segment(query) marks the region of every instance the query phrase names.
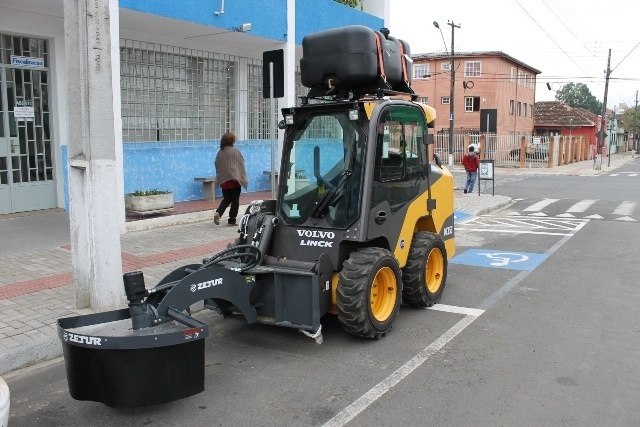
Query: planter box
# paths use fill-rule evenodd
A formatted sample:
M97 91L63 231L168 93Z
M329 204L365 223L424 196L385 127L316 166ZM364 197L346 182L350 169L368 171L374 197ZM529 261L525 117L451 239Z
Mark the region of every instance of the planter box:
M126 210L136 213L156 213L168 211L174 209L174 202L173 193L169 193L165 194L161 194L145 196L135 196L132 194L125 194L125 206Z

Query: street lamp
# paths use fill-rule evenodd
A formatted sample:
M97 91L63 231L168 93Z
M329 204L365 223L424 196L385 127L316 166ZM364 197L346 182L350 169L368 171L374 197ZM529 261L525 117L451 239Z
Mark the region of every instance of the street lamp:
M449 127L449 150L448 163L451 168L453 166L454 136L454 103L455 81L454 49L454 34L455 28L461 28L461 26L457 25L450 21L446 23L451 26L451 42L450 65L450 93L449 102L450 106ZM433 21L433 25L438 29L439 29L444 42L444 37L437 21ZM444 43L445 47L446 51L446 43Z
M439 29L443 42L445 48L445 52L449 53L448 52L448 49L444 37L443 33L437 21L433 21L433 24L435 28Z

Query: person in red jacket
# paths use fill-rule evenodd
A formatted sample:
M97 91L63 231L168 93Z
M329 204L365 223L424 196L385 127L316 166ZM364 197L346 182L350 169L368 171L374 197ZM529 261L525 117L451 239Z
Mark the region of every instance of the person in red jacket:
M463 157L462 162L463 166L465 167L467 178L464 189L464 193L471 193L473 190L479 166L479 158L475 152L475 148L472 144L468 148L468 153Z

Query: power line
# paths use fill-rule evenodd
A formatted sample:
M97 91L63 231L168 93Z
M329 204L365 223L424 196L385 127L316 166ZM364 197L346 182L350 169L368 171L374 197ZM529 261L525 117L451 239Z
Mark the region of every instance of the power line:
M567 53L565 51L555 40L529 13L522 5L518 0L514 0L527 15L547 36L562 52L564 52L567 57L577 66L583 71L586 73L587 71L583 68Z
M640 42L638 42L631 50L611 71L613 71L629 56L640 44Z
M569 25L559 16L558 15L552 7L544 0L542 0L543 4L547 7L558 20L569 32L584 48L588 52L595 58L597 58L597 56L583 43L582 39L577 36L573 31Z

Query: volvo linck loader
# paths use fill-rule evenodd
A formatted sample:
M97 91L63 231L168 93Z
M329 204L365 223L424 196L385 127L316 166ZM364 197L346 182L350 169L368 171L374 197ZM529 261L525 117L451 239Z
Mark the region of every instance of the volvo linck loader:
M204 341L208 326L190 314L189 308L198 301L228 317L241 314L248 323L258 322L293 328L322 343L322 319L333 314L347 333L367 339L379 339L390 331L402 303L409 307L428 307L439 301L446 283L448 261L454 254L454 187L451 172L431 162L432 137L428 134L435 118L435 109L417 102L410 85L411 66L408 44L391 37L387 31L373 31L365 27L351 26L309 35L304 39L301 66L302 83L310 89L298 106L283 109L280 128L285 131L276 199L252 202L239 224L239 236L234 245L200 263L183 266L170 273L155 286L147 289L142 272L126 273L123 280L130 307L109 312L59 319L59 335L62 341L70 391L75 399L99 401L114 407L156 404L192 395L204 390Z

